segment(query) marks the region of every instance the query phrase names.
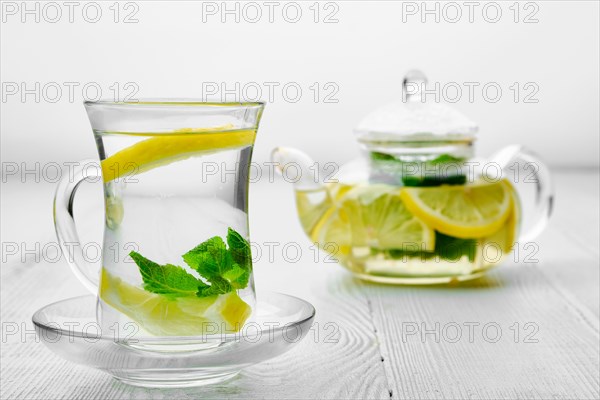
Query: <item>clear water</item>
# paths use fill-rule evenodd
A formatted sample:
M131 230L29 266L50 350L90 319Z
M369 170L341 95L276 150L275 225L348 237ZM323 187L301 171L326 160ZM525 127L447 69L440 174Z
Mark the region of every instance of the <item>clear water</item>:
M248 185L247 179L252 150L252 146L207 153L203 152L170 162L161 161L160 165L138 174L129 174L104 184L106 215L103 254L103 267L110 275L136 287L142 288L142 278L138 267L129 256L130 251L135 251L160 265L171 264L183 267L192 275L199 276L182 260L182 255L211 237L220 236L225 240L228 228L232 228L248 240ZM128 338L139 326L132 319L104 302L101 289L99 300L99 318L103 332L113 332L121 338ZM101 160L107 159L122 150L159 135L95 132ZM253 309L255 302L253 278L251 274L248 286L237 294ZM189 133L196 136L204 133ZM142 325L141 334L145 333ZM131 161L136 162L136 156Z

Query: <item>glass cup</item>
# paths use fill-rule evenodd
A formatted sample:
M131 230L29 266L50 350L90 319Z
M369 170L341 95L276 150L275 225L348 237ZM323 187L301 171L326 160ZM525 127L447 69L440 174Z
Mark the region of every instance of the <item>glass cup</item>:
M89 168L89 162L83 162L59 183L54 202L54 218L58 240L73 272L88 289L97 295L97 318L103 333L113 335L121 339L213 335L237 331L252 316L255 300L247 214L249 174L253 146L264 103L211 103L191 101L162 101L116 102L100 101L85 103L100 158L99 168ZM73 213L73 199L78 186L85 178L100 177L104 183L105 222L101 273L94 269L84 259L80 246L74 250L73 243L79 243Z

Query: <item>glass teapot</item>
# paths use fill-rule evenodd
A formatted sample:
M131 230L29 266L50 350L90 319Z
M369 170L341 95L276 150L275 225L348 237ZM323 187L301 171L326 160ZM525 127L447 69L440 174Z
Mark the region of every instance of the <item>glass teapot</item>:
M393 284L435 284L474 279L500 263L519 246L523 248L543 230L551 213L553 197L549 170L532 152L518 145L507 146L488 159L474 158L474 142L478 126L454 109L444 104L428 102L421 94L427 79L420 71L410 71L404 79L402 101L384 107L368 115L355 130L363 157L342 166L332 179L315 179L315 164L309 156L295 149L280 147L273 150L272 160L284 177L289 166L301 171L294 183L297 209L304 232L322 249L330 253L345 267L362 279Z

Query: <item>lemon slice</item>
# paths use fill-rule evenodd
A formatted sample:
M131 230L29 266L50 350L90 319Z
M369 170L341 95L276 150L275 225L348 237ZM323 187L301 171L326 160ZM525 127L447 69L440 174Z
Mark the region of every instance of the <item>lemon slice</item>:
M350 254L352 247L352 233L350 229L350 225L346 214L332 206L323 216L318 223L310 236L310 238L322 248L337 257L343 258Z
M355 187L344 194L338 207L324 216L323 220L315 227L311 238L321 244L328 243L335 243L343 250L349 247L370 247L380 249L403 249L433 251L435 244L435 232L424 223L412 214L404 205L401 199L397 188L385 185L366 185Z
M126 315L139 324L141 328L154 335L161 336L200 336L204 334L211 334L238 331L251 313L251 308L234 292L221 295L202 298L198 297L181 297L174 299L170 299L162 295L151 293L128 283L119 278L112 275L103 268L101 276L100 297L104 302Z
M478 248L481 249L481 265L492 264L497 264L506 256L511 252L516 239L519 227L520 215L520 209L518 200L510 183L508 183L512 200L512 206L508 217L503 226L496 232L486 237L479 239L479 244ZM489 250L491 246L495 250Z
M321 189L306 191L296 191L296 204L301 224L305 232L309 235L322 217L324 215L332 208L333 202L328 192L325 188L319 188Z
M328 215L334 210L334 206L339 199L351 188L351 186L338 183L333 183L314 190L296 191L296 204L301 224L307 235L311 236L314 229L321 221L326 220Z
M426 188L403 188L401 196L407 208L432 228L447 235L462 238L481 238L492 234L500 229L505 222L511 210L512 204L512 199L508 182L501 181L496 183L485 183L470 185L430 187Z
M218 151L243 147L253 145L257 131L248 129L244 130L228 130L230 126L211 128L191 128L181 129L142 141L119 151L101 162L102 171L104 182L108 182L126 175L139 174L160 166L166 165L176 161L182 160L198 154L206 154Z
M478 239L478 255L477 265L485 266L498 264L501 261L512 251L512 247L515 241L516 234L517 220L516 213L512 210L506 222L498 231L491 235L480 239Z

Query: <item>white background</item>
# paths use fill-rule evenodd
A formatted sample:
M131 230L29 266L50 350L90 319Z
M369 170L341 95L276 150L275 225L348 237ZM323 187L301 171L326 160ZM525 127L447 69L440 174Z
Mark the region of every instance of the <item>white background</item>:
M66 7L61 20L53 23L3 11L0 43L1 103L1 153L3 169L15 162L35 174L3 176L0 198L1 213L2 265L0 269L1 321L28 329L2 338L0 398L146 399L251 398L470 398L493 399L532 398L598 398L600 283L598 159L599 137L599 2L562 1L519 3L519 22L514 23L513 0L499 2L503 17L495 24L485 21L481 11L486 3L480 3L470 24L465 6L461 22L452 23L403 14L403 7L419 3L353 1L332 3L339 23L323 24L325 3L320 3L319 23L314 23L313 0L301 3L303 17L295 24L284 21L280 4L274 22L236 23L231 15L224 24L219 15L203 17L201 2L135 2L137 23L121 23L128 11L121 2L118 23L113 22L112 0L100 3L103 14L99 23L85 22L79 5L70 24ZM52 196L57 185L49 179L36 179L35 163L76 161L98 155L83 106L82 85L95 82L109 99L115 81L122 92L129 81L138 86L137 97L202 97L203 83L225 82L229 88L254 82L298 83L304 92L297 104L286 100L279 89L265 111L253 159L262 163L275 145L302 147L320 161L345 162L359 153L351 131L370 110L399 99L402 75L412 67L426 71L431 83L496 82L504 91L498 103L487 102L478 91L472 104L465 96L454 106L480 124L479 154L487 155L510 143L522 143L537 150L553 167L556 207L548 228L535 242L521 243L503 265L478 281L444 287L403 287L360 283L339 265L325 262L325 251L316 255L296 216L293 191L282 179L272 184L266 178L250 186L250 217L251 241L262 246L262 256L254 266L258 295L269 290L288 293L313 303L320 328L331 322L339 326L339 343L323 343L328 331L321 330L321 341L308 337L287 354L248 369L224 385L176 391L154 391L118 384L103 373L65 362L34 339L30 316L43 305L85 292L63 260L53 261L40 250L57 244L53 226ZM82 244L102 241L102 187L99 183L82 185L77 194L75 217ZM404 322L417 323L423 329L456 322L464 329L458 343L417 335L403 342ZM49 96L9 95L5 88L24 83L29 89L54 83L79 84L71 100L66 89L54 104ZM524 103L524 90L516 104L510 89L514 82L537 84L536 103ZM323 90L316 103L310 88L316 82L337 84L336 103L324 103ZM497 323L503 330L502 340L491 344L478 333L487 323ZM303 258L293 263L283 255L283 244L299 244ZM524 343L530 330L522 329L531 322L537 328L536 343ZM463 326L480 323L473 343ZM536 9L537 23L523 24L524 17ZM266 244L279 243L273 259L269 256ZM20 251L9 254L4 245L16 245ZM2 7L23 4L4 0ZM512 337L517 323L520 341ZM524 203L535 199L522 195Z
M256 144L255 162L267 161L270 150L276 145L291 145L307 150L319 161L346 162L358 153L351 131L368 112L381 105L399 99L403 74L411 68L420 68L429 76L430 84L455 82L463 87L463 96L454 106L480 124L479 155L488 155L507 144L522 143L532 147L554 167L597 167L599 142L599 50L598 1L520 3L517 18L513 2L498 2L502 13L498 23L487 22L496 18L496 8L477 3L469 23L469 9L458 1L462 16L458 22L450 23L457 11L438 2L440 22L435 22L436 14L423 15L421 2L364 1L321 3L316 24L313 2L298 2L303 16L294 24L295 8L283 12L284 2L277 3L269 23L268 6L258 1L263 17L256 23L249 22L257 11L238 3L240 22L235 21L236 15L221 15L222 3L139 1L127 6L122 3L116 24L113 2L98 2L103 16L94 24L95 8L82 12L86 3L77 4L69 23L69 9L58 1L62 16L55 24L56 8L29 1L29 10L38 7L38 23L35 14L23 14L21 2L3 2L1 37L1 79L3 83L1 126L2 161L15 162L75 161L97 155L83 106L82 86L88 83L101 86L103 98L115 97L111 88L116 82L121 96L131 92L124 85L130 81L139 89L134 97L203 97L203 84L214 82L234 90L236 81L253 96L255 83L263 87L262 99L269 101ZM481 88L488 82L496 82L503 91L499 102L485 101ZM33 95L10 94L16 84L32 89L39 82L39 103ZM285 98L281 88L289 82L302 88L302 97L293 104L294 90ZM524 103L525 95L533 91L523 86L532 81L540 90L532 96L538 103ZM478 82L473 102L469 102L466 82ZM520 97L516 103L511 85L520 84ZM72 100L65 82L77 83ZM265 82L277 84L271 100ZM137 23L123 23L124 17L133 12ZM318 99L310 88L317 81L321 87ZM325 95L339 89L331 98L338 103L325 103ZM51 103L57 95L52 86L62 86L62 95ZM216 16L202 12L218 7ZM327 15L338 23L323 23ZM537 23L523 23L527 16ZM429 2L428 7L433 10L437 3ZM88 96L96 96L92 87ZM228 2L229 10L237 6ZM416 15L408 13L418 7Z

